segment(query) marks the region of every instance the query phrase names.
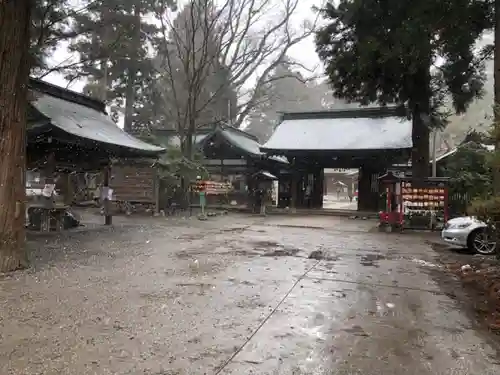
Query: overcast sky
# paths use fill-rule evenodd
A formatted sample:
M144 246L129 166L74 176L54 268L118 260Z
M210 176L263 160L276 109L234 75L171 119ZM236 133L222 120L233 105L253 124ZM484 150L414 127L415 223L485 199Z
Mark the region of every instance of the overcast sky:
M321 73L321 70L318 57L315 51L313 36L299 44L298 44L291 49L289 55L310 69L317 67L319 71L315 73ZM299 2L297 13L297 21L308 19L315 20L316 15L312 10L313 5L318 5L324 1L320 0L307 0ZM51 58L51 65L56 65L62 62L66 64L69 62L78 61L78 54L70 55L65 44L57 50ZM47 81L54 84L65 87L67 86L67 82L62 75L54 73L44 78ZM75 81L68 87L75 91L82 91L85 82L80 81ZM74 7L78 8L80 1L78 0L73 0Z

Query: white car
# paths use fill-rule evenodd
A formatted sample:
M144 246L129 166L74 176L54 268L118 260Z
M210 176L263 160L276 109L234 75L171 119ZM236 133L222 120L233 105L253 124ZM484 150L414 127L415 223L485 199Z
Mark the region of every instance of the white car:
M441 234L442 239L448 244L466 248L479 254L488 255L494 254L496 249L496 239L489 234L487 228L487 224L471 216L466 216L452 219L447 222Z

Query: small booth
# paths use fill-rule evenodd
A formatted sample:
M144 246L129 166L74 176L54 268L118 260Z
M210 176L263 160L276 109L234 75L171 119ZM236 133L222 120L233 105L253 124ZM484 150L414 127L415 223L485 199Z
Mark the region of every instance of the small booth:
M379 213L379 227L382 229L390 228L391 230L398 229L435 230L441 228L445 225L449 218L448 209L448 193L447 178L430 177L423 180L414 181L411 177L405 176L397 176L393 172L389 172L379 178L383 201L385 209Z

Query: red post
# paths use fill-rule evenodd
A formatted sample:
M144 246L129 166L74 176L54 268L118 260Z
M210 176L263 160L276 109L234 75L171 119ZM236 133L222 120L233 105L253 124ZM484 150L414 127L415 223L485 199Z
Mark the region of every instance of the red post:
M386 187L386 211L389 215L391 212L391 189L388 187Z

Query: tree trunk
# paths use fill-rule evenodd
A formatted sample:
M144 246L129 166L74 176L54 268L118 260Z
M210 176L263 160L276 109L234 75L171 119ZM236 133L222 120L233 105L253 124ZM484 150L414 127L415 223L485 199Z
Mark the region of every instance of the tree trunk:
M126 90L125 107L124 130L125 132L130 133L134 130L133 127L134 105L136 100L135 90L135 86L137 78L137 64L139 57L138 51L140 47L141 9L137 4L134 8L134 15L132 16L134 19L133 41L132 45L135 50L130 52L132 57L130 57L129 64Z
M0 272L7 272L27 266L27 258L24 246L24 237L25 213L24 209L25 193L25 157L26 149L25 140L27 105L27 93L29 74L29 56L30 0L0 1L0 152Z
M495 144L495 156L493 159L492 167L493 175L493 196L497 198L500 194L500 0L495 0L495 7L494 56L494 125L493 133ZM494 228L496 228L493 235L496 240L496 254L497 258L500 258L500 231L500 218L497 212L498 207L495 207L491 218L494 224Z
M500 195L500 159L498 155L500 152L500 0L495 0L495 27L494 58L494 130L495 146L497 155L494 160L493 171L494 184L493 185L494 193L495 197Z
M123 130L128 133L131 133L133 129L134 104L135 100L135 91L134 93L135 87L136 71L135 67L131 66L128 70L127 84L126 88L125 101L125 107L124 126ZM135 64L135 62L131 62L131 64Z
M429 121L425 121L424 118L430 118L430 99L432 94L430 88L430 75L429 68L430 64L423 64L422 68L416 73L413 80L414 84L414 97L410 100L410 104L412 119L412 141L413 145L412 152L412 178L416 180L422 180L429 177L430 171L429 157L430 149L430 134Z
M412 177L417 180L421 180L429 176L429 152L430 144L429 140L430 132L428 127L424 122L421 117L424 114L419 111L415 111L412 115L412 140L413 144L412 155Z

